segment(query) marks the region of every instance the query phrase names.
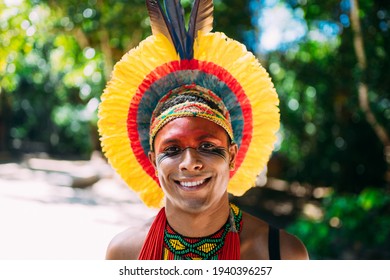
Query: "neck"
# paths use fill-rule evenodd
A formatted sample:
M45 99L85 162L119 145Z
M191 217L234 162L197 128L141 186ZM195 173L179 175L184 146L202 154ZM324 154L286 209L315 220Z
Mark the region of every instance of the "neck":
M211 206L206 209L204 209L197 211L190 211L176 207L167 201L165 210L168 222L173 229L180 234L184 236L191 237L202 237L210 235L214 233L220 229L226 222L230 213L230 207L229 202L227 196L219 203Z

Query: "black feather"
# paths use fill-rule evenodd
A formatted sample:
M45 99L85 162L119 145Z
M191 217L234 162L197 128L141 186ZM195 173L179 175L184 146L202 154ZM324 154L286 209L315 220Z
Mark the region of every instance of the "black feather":
M146 4L150 19L151 28L154 35L160 34L161 33L162 34L169 39L172 44L174 44L172 37L172 29L164 12L163 11L161 6L158 0L146 0Z
M186 41L186 53L192 57L193 57L193 44L196 37L199 31L205 32L206 33L211 31L213 27L213 0L195 0L193 7L191 11L187 36Z
M182 59L187 59L185 52L186 38L186 31L184 17L184 11L180 2L180 0L164 0L164 3L168 18L171 25L172 30L173 40L177 51Z
M198 31L202 31L206 33L211 31L213 27L213 0L195 0L191 13L190 18L188 32L191 36L192 33L195 39Z
M181 59L193 59L193 47L194 41L199 31L205 32L206 33L211 31L213 27L213 0L195 0L191 12L189 24L188 33L185 26L184 13L180 0L164 0L165 13L161 6L159 0L146 0L147 9L149 13L152 31L153 34L164 34L171 42L173 44Z

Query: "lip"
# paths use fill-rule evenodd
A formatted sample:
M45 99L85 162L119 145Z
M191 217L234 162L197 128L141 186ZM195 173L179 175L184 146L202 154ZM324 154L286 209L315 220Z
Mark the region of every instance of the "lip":
M208 178L185 178L178 180L174 180L175 184L181 189L185 190L186 191L195 191L200 189L206 186L207 184L211 179L211 177L206 177Z

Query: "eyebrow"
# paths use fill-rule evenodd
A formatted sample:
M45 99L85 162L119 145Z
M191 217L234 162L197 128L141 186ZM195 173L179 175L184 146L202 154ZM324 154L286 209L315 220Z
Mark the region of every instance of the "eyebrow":
M175 138L170 138L172 139L167 139L162 141L160 144L160 145L175 144L180 142L179 140Z
M217 140L221 142L223 142L223 141L215 136L215 135L209 133L207 134L201 135L198 137L194 139L197 141L201 141L207 139L212 139L210 138ZM181 142L180 139L180 137L174 137L166 139L161 142L161 145L176 144Z
M212 138L220 141L221 140L212 134L204 134L206 135L202 135L195 139L198 140L202 140Z

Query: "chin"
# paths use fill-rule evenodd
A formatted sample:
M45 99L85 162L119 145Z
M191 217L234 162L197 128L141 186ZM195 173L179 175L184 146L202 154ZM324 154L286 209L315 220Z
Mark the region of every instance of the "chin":
M197 198L199 199L193 198L189 199L185 199L187 200L181 202L179 207L183 209L184 211L192 213L196 213L204 211L207 207L208 203L203 199Z
M207 198L195 197L183 197L179 199L177 198L173 200L169 201L167 199L166 203L175 209L176 209L183 212L194 214L201 213L207 210L212 204Z
M208 210L208 209L212 208L221 203L221 201L226 197L216 198L210 199L210 197L192 197L190 198L186 197L188 198L183 198L180 202L180 204L176 204L183 210L189 213L200 213Z

